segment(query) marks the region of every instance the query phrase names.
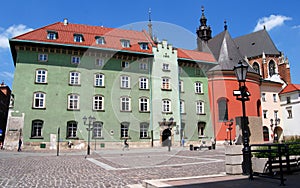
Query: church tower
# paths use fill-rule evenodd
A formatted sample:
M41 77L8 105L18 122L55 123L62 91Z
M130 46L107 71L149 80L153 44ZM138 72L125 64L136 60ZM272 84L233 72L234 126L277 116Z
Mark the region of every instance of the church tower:
M207 45L208 40L210 40L212 38L211 33L212 35L211 27L209 26L207 26L207 19L204 14L204 8L202 5L202 15L200 19L200 25L196 32L197 34L197 46L199 51L204 51L206 52L208 50Z

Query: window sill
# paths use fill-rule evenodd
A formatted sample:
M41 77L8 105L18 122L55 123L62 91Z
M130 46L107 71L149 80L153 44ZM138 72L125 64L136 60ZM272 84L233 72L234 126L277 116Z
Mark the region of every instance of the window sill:
M161 112L164 114L173 114L173 112Z
M30 139L44 139L44 137L40 136L33 136L35 137L30 137Z
M132 88L128 87L120 87L120 89L125 89L130 90Z
M75 86L80 87L82 85L80 84L70 84L69 82L69 86Z
M130 110L128 111L124 110L120 110L120 112L131 112L129 113L133 112Z
M197 113L197 115L206 115L206 113ZM222 122L223 122L223 121L222 120Z
M80 109L66 109L69 111L80 111Z
M167 89L161 88L162 91L172 91L172 89Z
M139 111L139 113L150 113L150 111Z
M202 93L194 93L197 95L204 95L203 91Z
M35 84L42 85L48 85L48 83L46 82L35 82Z
M105 112L105 110L97 110L93 109L93 111L98 112Z
M79 138L77 137L66 137L66 139L79 140Z
M148 89L139 88L139 90L149 91L151 89L147 88Z
M45 106L44 108L35 107L32 107L32 109L37 110L46 110Z
M149 137L140 137L140 139L152 139Z
M105 88L105 86L98 86L94 85L95 88Z
M169 69L162 69L163 72L171 72L171 70Z
M98 140L104 140L104 137L94 137L91 139Z

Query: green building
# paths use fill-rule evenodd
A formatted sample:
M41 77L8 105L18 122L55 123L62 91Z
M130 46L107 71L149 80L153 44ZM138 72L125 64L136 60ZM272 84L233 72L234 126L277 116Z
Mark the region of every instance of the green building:
M205 71L217 64L212 54L175 48L166 41L158 42L153 40L147 32L141 31L125 30L69 23L65 20L32 31L11 39L10 44L15 67L15 73L12 91L14 96L9 114L4 145L9 149L16 149L20 137L23 141L24 149L28 148L32 149L45 148L56 149L58 139L61 147L69 147L68 143L72 142L71 147L77 149L85 148L89 139L92 148L121 148L126 137L131 147L156 147L165 146L170 143L175 146L180 145L183 138L189 143L199 143L199 140L214 137L210 117L210 108L208 96L208 82ZM88 119L84 124L83 117L95 117ZM87 130L89 124L91 129Z

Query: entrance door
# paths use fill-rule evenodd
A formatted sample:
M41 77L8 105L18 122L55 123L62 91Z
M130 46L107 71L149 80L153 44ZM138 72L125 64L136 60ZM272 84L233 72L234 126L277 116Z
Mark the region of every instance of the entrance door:
M171 143L171 140L169 140L169 138L171 135L171 131L169 129L165 129L162 133L162 146L168 146L169 142L170 141Z

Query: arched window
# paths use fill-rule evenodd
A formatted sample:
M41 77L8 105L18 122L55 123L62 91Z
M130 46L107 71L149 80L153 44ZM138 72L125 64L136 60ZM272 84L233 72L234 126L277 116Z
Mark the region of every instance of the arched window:
M121 135L120 134L121 138L128 138L129 136L129 123L127 122L122 122L121 125L121 133L120 131Z
M267 127L265 126L263 126L263 137L264 141L269 141L269 131Z
M33 120L32 123L31 137L34 138L41 138L42 136L43 121L41 120Z
M218 107L219 117L219 121L228 121L228 100L225 98L220 98L218 101Z
M67 138L77 138L77 122L75 121L68 121L67 124Z
M260 74L260 70L259 65L257 62L254 62L252 66L256 73Z
M275 63L272 59L269 63L269 76L272 77L275 73L275 68L276 70Z
M95 139L98 138L102 138L103 123L103 122L96 121L98 122L94 122L93 125L93 136L91 136Z

